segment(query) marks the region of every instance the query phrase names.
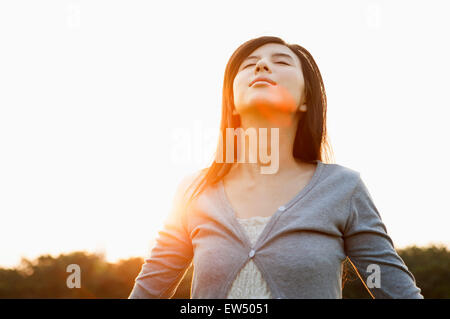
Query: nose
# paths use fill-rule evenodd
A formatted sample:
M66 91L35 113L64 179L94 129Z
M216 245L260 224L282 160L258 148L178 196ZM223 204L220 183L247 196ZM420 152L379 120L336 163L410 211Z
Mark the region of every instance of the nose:
M263 70L263 69L267 72L271 73L271 72L266 62L262 59L257 62L255 68L255 74Z

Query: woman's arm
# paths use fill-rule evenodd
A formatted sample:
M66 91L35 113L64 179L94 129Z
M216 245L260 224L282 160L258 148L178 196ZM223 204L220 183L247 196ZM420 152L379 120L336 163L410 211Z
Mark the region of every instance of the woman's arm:
M139 274L135 280L135 284L128 299L154 299L163 298L170 299L175 293L177 288L190 265L193 257L193 251L192 244L186 226L186 202L185 191L193 180L194 174L184 178L178 186L175 195L172 209L165 221L163 227L158 233L155 245L151 251L150 257L146 259Z
M421 294L421 289L416 286L415 278L403 261L394 248L393 242L387 232L386 228L366 186L359 176L358 182L353 192L350 202L350 213L344 234L345 250L347 255L373 297L377 299L389 298L408 299L421 299L425 298Z

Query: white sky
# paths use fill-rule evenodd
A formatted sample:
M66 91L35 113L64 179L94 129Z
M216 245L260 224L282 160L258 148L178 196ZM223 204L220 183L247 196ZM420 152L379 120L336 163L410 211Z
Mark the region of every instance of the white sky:
M447 16L449 6L447 1L162 1L16 1L0 2L0 266L11 267L18 264L21 256L32 259L47 252L53 255L74 250L103 251L109 260L146 255L154 237L170 207L175 188L183 176L205 166L212 157L219 128L224 70L230 56L241 43L261 35L273 35L303 46L314 56L323 76L328 99L328 128L337 163L361 172L396 248L413 244L450 243L448 188L450 169L446 161L448 157L450 46L447 40L450 23Z

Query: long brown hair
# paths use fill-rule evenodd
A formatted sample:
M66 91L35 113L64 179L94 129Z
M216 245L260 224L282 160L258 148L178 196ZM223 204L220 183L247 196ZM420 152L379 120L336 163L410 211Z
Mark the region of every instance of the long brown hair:
M300 45L287 43L279 37L264 36L249 40L242 44L234 51L227 64L224 75L222 101L222 115L220 127L220 133L222 137L226 136L226 128L240 128L240 115L233 115L234 106L233 81L243 60L259 47L268 43L277 43L287 46L297 55L300 60L305 83L305 88L307 111L299 120L293 147L293 156L304 162L313 162L318 159L326 163L334 163L334 158L327 133L326 123L327 100L323 81L319 69L310 53ZM189 197L188 204L206 188L219 182L231 169L233 163L217 161L217 153L226 155L226 144L218 142L213 162L209 167L202 169L197 181L191 184L197 186ZM235 140L234 147L234 158L236 163L237 145ZM219 153L219 147L223 148Z

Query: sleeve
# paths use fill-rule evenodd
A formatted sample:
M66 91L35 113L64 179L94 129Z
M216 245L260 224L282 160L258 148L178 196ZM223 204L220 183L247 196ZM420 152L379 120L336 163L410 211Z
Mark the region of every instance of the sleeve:
M365 184L358 174L358 181L350 200L350 213L345 230L344 239L345 251L351 263L355 269L366 288L374 299L421 299L425 298L421 294L421 289L416 286L415 278L396 251L393 243L388 233L379 213Z
M193 257L193 249L191 240L186 225L186 202L187 197L185 192L193 180L193 174L183 178L176 190L171 211L164 221L162 229L159 230L155 245L152 249L149 258L146 258L140 272L135 280L134 286L128 298L129 299L170 299L175 293L177 288L190 265Z

